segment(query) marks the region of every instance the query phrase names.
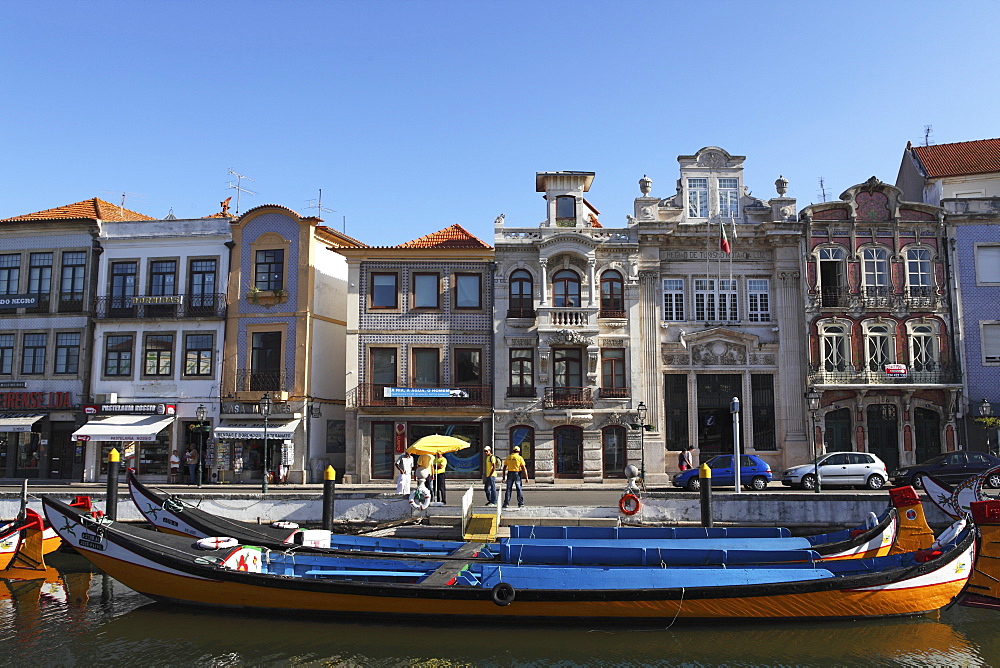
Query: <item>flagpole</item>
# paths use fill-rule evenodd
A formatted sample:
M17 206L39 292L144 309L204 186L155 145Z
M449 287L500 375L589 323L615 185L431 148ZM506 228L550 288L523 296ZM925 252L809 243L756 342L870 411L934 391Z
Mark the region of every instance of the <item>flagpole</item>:
M733 246L737 238L735 218L734 216L732 219L732 229L733 233L732 237L731 248L729 255L729 287L733 292L735 300L738 302L738 297L737 292L733 283L733 270L732 266L733 258ZM737 318L732 318L733 320L737 320Z

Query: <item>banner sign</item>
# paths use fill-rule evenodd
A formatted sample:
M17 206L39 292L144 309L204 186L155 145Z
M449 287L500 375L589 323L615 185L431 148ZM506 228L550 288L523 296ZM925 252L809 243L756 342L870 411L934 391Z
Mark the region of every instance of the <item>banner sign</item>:
M85 405L83 412L88 415L105 414L159 415L176 415L176 405L160 404L102 404L100 405Z
M163 305L182 304L183 300L183 295L160 295L158 296L134 296L130 298L133 305Z
M38 295L8 295L4 296L0 296L0 308L32 308L38 306Z
M8 410L19 409L64 409L73 407L72 393L68 392L0 392L0 409Z
M384 398L398 398L405 397L428 398L468 398L468 392L460 389L438 388L417 388L383 387L383 394Z

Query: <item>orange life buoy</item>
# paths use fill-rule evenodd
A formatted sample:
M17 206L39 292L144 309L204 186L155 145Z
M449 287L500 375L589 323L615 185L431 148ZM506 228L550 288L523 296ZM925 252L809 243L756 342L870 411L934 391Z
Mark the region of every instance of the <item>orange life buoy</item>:
M622 496L619 503L620 511L624 514L630 516L636 514L642 506L639 499L635 494L629 493Z

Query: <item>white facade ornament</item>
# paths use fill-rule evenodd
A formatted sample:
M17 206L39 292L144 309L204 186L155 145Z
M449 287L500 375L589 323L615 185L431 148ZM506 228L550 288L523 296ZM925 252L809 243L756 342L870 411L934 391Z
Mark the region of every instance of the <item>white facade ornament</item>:
M738 345L723 341L716 341L704 344L696 344L692 346L692 359L694 364L699 365L745 365L747 360L747 352L745 346Z

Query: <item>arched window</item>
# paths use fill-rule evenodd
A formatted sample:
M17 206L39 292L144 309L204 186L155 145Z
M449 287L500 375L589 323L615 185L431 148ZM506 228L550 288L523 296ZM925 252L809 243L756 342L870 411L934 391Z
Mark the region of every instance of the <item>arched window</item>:
M846 254L842 248L834 247L827 247L819 249L819 280L822 307L838 307L847 305L846 274L845 266Z
M621 274L615 270L608 270L602 274L600 283L601 291L600 317L611 318L625 318L623 290L624 282Z
M895 358L892 331L891 327L885 323L867 324L865 335L866 362L868 371L884 373L886 364L895 363Z
M533 280L531 275L527 270L519 269L510 274L509 285L509 303L508 318L532 318L536 316L533 307Z
M556 307L580 307L580 278L573 270L564 269L555 273L553 277L553 305Z
M835 323L823 325L821 332L821 343L822 369L826 372L843 372L847 370L850 362L849 330L844 324Z
M555 477L582 477L583 447L583 431L581 427L564 425L555 428L553 432L555 443Z
M932 294L931 253L927 248L910 248L906 252L907 295L910 301L911 306L924 304L928 305Z
M939 343L936 328L929 324L915 324L908 327L911 366L914 373L933 372L939 370Z
M512 451L515 446L520 447L521 456L525 461L528 469L527 474L529 478L534 478L534 453L535 435L533 426L521 425L517 425L510 428L509 433L510 450Z
M604 478L624 478L624 469L627 464L626 454L627 432L624 426L616 425L605 427L602 431L603 472Z
M884 248L866 248L862 250L862 270L864 297L867 306L888 306L889 299L888 251Z

